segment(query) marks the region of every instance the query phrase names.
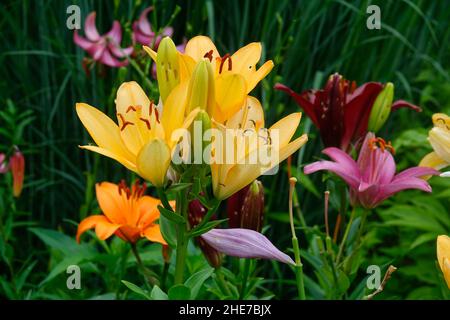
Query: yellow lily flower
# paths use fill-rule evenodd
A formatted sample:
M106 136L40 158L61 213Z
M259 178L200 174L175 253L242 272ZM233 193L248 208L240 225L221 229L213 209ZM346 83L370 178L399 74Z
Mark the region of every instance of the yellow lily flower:
M215 138L212 144L212 155L211 168L213 188L215 197L222 200L227 198L247 185L260 176L273 168L300 148L308 139L306 134L290 142L301 120L301 113L293 113L280 120L268 129L264 128L264 115L261 104L256 98L247 97L246 106L228 121L225 126L216 122L216 127L220 132L222 137L225 137L226 141ZM232 143L234 149L231 153L226 147ZM260 158L261 154L269 155L266 159ZM221 159L221 157L227 157L231 154L232 159Z
M221 57L213 42L208 37L202 36L196 36L187 43L184 54L179 53L179 65L181 82L185 81L198 74L198 64L205 60L209 62L207 67L202 66L202 69L211 70L213 74L214 84L209 84L208 87L215 92L208 97L214 96L216 101L215 105L208 105L208 112L212 118L221 123L223 123L233 116L245 103L247 94L270 72L274 65L271 60L266 62L257 70L256 65L260 60L262 48L260 43L251 43L240 49L232 55L227 54ZM144 46L144 49L158 65L158 54L149 47ZM209 94L204 91L203 95ZM202 100L209 100L207 97Z
M436 113L438 114L434 114L432 118L434 126L429 132L428 139L434 151L426 155L420 162L419 166L426 167L431 167L439 170L450 165L450 116L440 113Z
M114 159L158 187L162 186L177 142L172 137L172 133L179 128L188 128L199 110L194 110L185 118L183 109L177 103L186 92L181 86L177 86L168 96L162 113L163 106L154 105L149 99L141 87L135 82L125 82L119 88L115 99L118 125L101 111L85 103L76 103L76 111L81 121L90 134L97 146L90 145L80 146L81 148L93 151Z
M449 237L445 235L441 235L437 237L437 257L439 265L443 274L448 287L450 290L450 237Z

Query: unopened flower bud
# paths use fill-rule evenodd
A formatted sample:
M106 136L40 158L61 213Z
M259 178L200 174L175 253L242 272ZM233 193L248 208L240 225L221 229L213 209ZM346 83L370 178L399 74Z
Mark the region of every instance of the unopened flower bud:
M179 84L180 80L179 54L173 41L169 37L165 37L160 43L158 48L157 55L156 64L158 84L159 86L160 96L163 102L164 103L172 90Z
M383 89L378 95L374 103L369 117L368 130L376 133L384 124L388 118L392 109L393 100L394 96L394 85L390 82L385 85Z
M162 254L164 262L165 263L167 264L170 263L171 251L171 249L169 245L162 245Z
M197 245L198 245L209 264L213 267L216 268L220 267L222 263L222 255L217 250L212 247L205 241L201 237L197 237L195 240ZM188 208L188 218L190 226L194 227L200 223L203 219L207 212L207 210L197 198L189 203ZM214 220L215 216L210 219Z
M17 147L13 155L11 156L10 161L10 165L13 177L13 194L15 197L19 197L21 193L23 186L24 176L25 164L25 160L23 155Z
M191 150L193 150L192 159L194 164L198 164L209 163L209 159L204 158L208 155L204 155L204 151L212 141L204 140L205 132L211 129L211 121L206 111L200 110L196 117L191 126L191 133L192 141L191 139L192 146Z
M198 62L193 72L189 83L188 96L188 105L186 110L188 114L189 112L196 108L200 108L206 110L214 108L215 100L214 75L212 67L210 62L206 59Z
M260 232L262 228L264 216L264 189L262 183L256 179L252 184L244 188L229 198L227 205L227 210L229 221L229 228L242 228L254 230Z

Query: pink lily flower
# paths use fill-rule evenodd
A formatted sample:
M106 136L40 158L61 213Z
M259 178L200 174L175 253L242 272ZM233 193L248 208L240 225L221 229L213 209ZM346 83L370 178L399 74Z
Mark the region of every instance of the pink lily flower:
M357 161L353 160L347 153L335 147L326 148L322 152L334 161L319 161L305 166L304 170L305 174L309 174L322 170L331 171L343 179L350 186L350 199L352 205L360 205L365 208L373 208L377 206L386 199L403 190L410 189L416 189L428 192L432 191L431 186L422 177L429 175L439 175L440 172L431 168L423 167L413 167L396 174L396 165L392 155L393 149L391 145L380 138L376 138L374 134L369 132L366 136L360 151Z
M84 31L86 38L80 36L76 29L74 33L74 43L89 53L93 60L100 62L111 67L120 67L128 65L128 60L118 60L129 56L133 51L133 47L131 46L127 48L121 48L120 45L122 38L122 30L119 22L115 20L110 31L103 35L99 35L95 24L96 12L91 12L86 19Z
M133 41L143 45L149 46L153 49L157 49L162 38L166 36L171 37L173 33L173 27L168 27L164 28L161 34L157 35L152 29L151 25L147 17L149 13L153 10L153 7L149 7L142 11L138 20L134 22L132 26L133 30Z

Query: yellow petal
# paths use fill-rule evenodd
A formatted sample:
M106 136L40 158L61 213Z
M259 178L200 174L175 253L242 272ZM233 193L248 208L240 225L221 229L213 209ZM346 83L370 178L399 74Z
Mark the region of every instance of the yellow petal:
M82 123L98 146L119 158L130 161L134 158L122 141L118 126L107 116L102 112L84 103L76 103L76 111Z
M419 164L419 166L424 167L430 167L439 170L449 165L448 163L438 156L436 152L431 152L424 157Z
M217 77L215 83L215 93L217 105L213 110L209 109L208 112L215 120L221 123L231 118L243 105L246 99L246 84L244 79L241 75L235 74L225 74Z
M88 217L81 221L78 227L76 236L77 242L80 242L80 236L86 231L95 227L95 231L97 236L100 240L105 240L111 236L121 225L112 223L103 215L94 215Z
M131 152L136 155L147 140L148 140L149 130L140 119L142 115L147 116L149 112L150 101L141 87L136 82L132 81L130 82L125 82L119 87L115 101L119 124L121 127L121 136L124 143ZM130 122L127 126L123 121ZM136 108L135 112L130 106Z
M188 101L187 112L189 112L197 107L206 110L211 107L215 106L215 98L214 79L214 75L212 70L211 63L207 60L203 60L198 62L193 72L189 82L188 95Z
M180 73L180 78L181 82L189 80L191 76L196 65L196 64L195 60L191 57L185 54L179 53Z
M137 160L137 167L139 175L145 179L151 182L154 186L158 187L162 187L164 184L165 177L171 161L171 156L170 149L164 141L160 139L154 139L145 145L144 145L138 155Z
M144 51L146 51L146 53L150 56L152 60L156 63L157 57L157 53L149 47L147 46L143 46Z
M252 129L259 130L259 128L263 128L265 126L264 119L264 111L262 106L258 99L251 96L247 96L246 103L243 107L226 122L226 127L236 129Z
M131 161L121 156L106 149L95 146L90 145L86 145L84 146L80 146L80 148L96 152L117 161L123 165L128 169L132 171L137 172L137 169L135 163L135 158L134 156L134 160Z
M433 114L432 119L434 126L448 130L450 130L450 118L448 115L441 113L435 113L437 114Z
M258 83L260 81L270 72L274 65L272 61L268 61L261 66L257 71L256 66L260 59L262 48L260 43L255 42L247 45L241 48L232 55L232 61L233 65L232 72L238 73L244 76L247 83L247 93L251 91Z
M163 107L162 117L161 121L164 128L164 131L167 138L170 139L172 132L176 129L181 127L183 123L187 101L187 88L188 84L186 82L182 82L176 87L172 91L168 97Z
M444 270L444 259L450 259L450 237L449 237L445 235L441 235L437 237L437 259L440 267L443 272Z
M450 164L450 132L445 129L439 127L435 127L429 131L429 138L428 136L429 141L437 155L441 158L446 162Z
M449 289L450 289L450 259L446 258L445 257L443 264L443 269L442 271L444 275L444 278L446 282Z
M214 62L216 58L220 56L218 51L211 39L205 36L197 36L190 39L187 43L185 49L185 54L191 57L196 61L198 61L204 58L205 54L212 50L213 51L212 56L212 62Z
M302 114L299 112L297 113L293 113L285 117L270 127L271 135L275 136L274 131L278 131L279 143L279 147L281 148L287 145L295 133L300 122Z

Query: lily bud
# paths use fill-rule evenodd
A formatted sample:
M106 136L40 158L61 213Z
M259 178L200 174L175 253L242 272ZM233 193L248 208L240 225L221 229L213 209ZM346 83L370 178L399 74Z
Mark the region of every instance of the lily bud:
M0 153L0 174L3 174L7 172L8 170L8 166L6 161L6 157L4 153Z
M369 117L368 130L376 133L384 124L388 118L392 109L393 100L394 96L394 85L390 82L385 85L383 89L378 95L374 103Z
M167 264L170 263L171 253L171 249L169 245L164 245L163 243L162 248L162 254L164 262L165 263Z
M192 146L191 150L193 150L193 164L199 164L208 163L208 159L204 158L203 152L212 141L207 141L203 140L204 134L207 130L211 129L211 121L208 114L205 110L200 110L192 124L191 129L191 133L192 141L191 139Z
M260 232L262 228L264 216L264 189L262 183L256 179L248 186L231 196L227 202L227 210L229 221L229 228L242 228L254 230Z
M19 197L21 193L23 186L24 176L25 164L25 160L23 155L17 147L14 153L11 157L10 160L10 164L13 177L13 193L14 197Z
M188 105L186 110L187 114L196 108L200 108L204 110L214 108L215 102L214 74L211 64L208 60L200 60L197 64L192 74L189 85L188 94Z
M203 254L208 262L212 267L217 268L221 266L222 262L222 255L218 251L208 244L205 240L200 237L195 238L196 243L201 250ZM207 209L203 206L199 200L195 199L189 203L188 208L188 218L190 226L194 227L199 224L207 213ZM216 219L213 215L212 220Z
M166 100L166 99L172 90L179 84L180 80L180 76L179 57L178 52L174 43L169 37L165 37L160 43L158 48L157 55L156 64L157 76L160 94L163 104Z

